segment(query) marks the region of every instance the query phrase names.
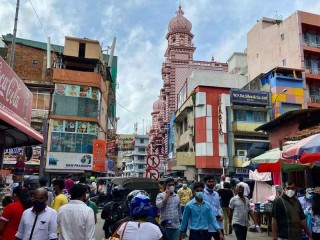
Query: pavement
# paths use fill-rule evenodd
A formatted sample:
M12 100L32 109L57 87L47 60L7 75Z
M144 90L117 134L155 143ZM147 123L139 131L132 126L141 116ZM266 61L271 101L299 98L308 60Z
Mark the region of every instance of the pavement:
M99 209L99 212L97 216L96 233L96 239L99 240L105 240L104 236L104 232L102 229L104 222L105 221L100 218L102 209ZM269 237L266 232L256 233L258 232L248 232L247 239L248 240L267 240L272 239L271 233L270 232ZM237 240L234 234L233 232L233 234L225 236L225 240ZM187 238L185 238L185 240L189 239Z

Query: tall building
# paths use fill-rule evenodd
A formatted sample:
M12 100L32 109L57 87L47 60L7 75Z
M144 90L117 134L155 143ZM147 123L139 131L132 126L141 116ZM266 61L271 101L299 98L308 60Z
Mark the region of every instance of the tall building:
M282 71L286 70L285 77L291 78L291 85L287 92L278 98L276 105L276 111L280 112L282 108L282 101L286 104L297 103L295 108L291 108L291 110L299 109L303 108L320 107L320 96L319 92L320 86L320 73L319 69L320 63L319 59L320 53L320 37L319 33L320 27L320 15L299 11L297 11L283 21L279 19L262 18L248 33L247 38L248 70L248 76L251 81L261 75L265 74L274 69L282 68ZM275 99L284 91L284 85L279 81L272 87L276 87L272 91L272 103L275 104ZM302 92L300 85L296 91L300 78L302 78ZM276 76L285 76L280 73ZM293 97L286 98L287 94ZM302 76L297 75L302 71Z
M121 159L123 163L124 168L122 176L127 177L143 177L146 171L147 155L147 147L149 139L150 138L146 135L132 135L134 140L132 148L127 146L122 149L125 150L121 152ZM118 142L121 142L121 138L124 139L120 134L120 141ZM130 135L125 135L128 136Z
M152 154L158 154L163 162L168 157L169 141L169 124L171 116L177 109L178 103L177 94L183 87L187 78L191 75L192 71L196 69L206 71L223 71L227 72L228 68L226 63L216 62L213 57L211 61L198 61L193 59L193 55L196 49L192 41L194 36L191 32L192 28L192 24L188 19L184 17L184 13L180 5L176 15L176 16L170 20L166 37L168 44L165 54L165 61L162 66L162 74L163 86L160 91L160 96L158 100L154 102L153 106L152 117L152 126L149 134L150 138L149 141L148 152Z
M37 130L44 133L47 147L44 151L47 158L47 172L53 175L57 173L63 174L96 170L93 161L93 139L106 140L108 130L114 132L116 118L115 113L115 97L117 57L113 57L112 65L109 67L106 63L109 56L103 55L99 42L94 40L66 37L65 46L51 45L50 68L47 68L47 43L18 38L16 40L14 68L18 76L22 79L33 95L32 107L31 126ZM0 53L5 56L7 61L10 59L12 34L1 36L6 46L1 49Z

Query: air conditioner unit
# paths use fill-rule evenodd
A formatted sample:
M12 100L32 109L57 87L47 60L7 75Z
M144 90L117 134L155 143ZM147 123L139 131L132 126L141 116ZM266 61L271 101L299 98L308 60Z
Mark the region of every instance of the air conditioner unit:
M247 155L247 150L237 150L237 156L246 157Z

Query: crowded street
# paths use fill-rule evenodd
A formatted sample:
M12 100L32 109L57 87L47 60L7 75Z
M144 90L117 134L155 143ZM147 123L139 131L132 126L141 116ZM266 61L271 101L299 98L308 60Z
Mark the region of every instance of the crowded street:
M219 0L104 0L86 1L0 0L0 240L269 240L320 240L320 0L280 0L259 1Z

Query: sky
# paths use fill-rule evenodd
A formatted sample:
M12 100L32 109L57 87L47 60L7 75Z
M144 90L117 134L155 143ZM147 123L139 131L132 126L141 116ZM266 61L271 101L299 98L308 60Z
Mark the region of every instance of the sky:
M258 20L264 17L285 19L297 10L320 14L320 0L314 0L219 0L67 0L20 0L20 7L17 37L38 41L46 42L47 36L51 37L51 43L64 45L64 36L84 37L100 41L104 49L111 45L113 37L117 39L115 53L118 58L117 116L119 117L118 133L130 134L134 132L134 123L138 123L138 133L143 134L148 130L151 124L151 115L153 102L157 100L162 86L161 67L165 60L164 55L167 45L166 36L170 19L174 17L180 3L187 19L192 23L193 42L196 48L194 60L210 61L213 55L216 61L226 62L233 52L243 52L246 47L246 35ZM16 3L16 0L0 0L0 35L13 32ZM32 7L32 3L37 13L38 18Z

